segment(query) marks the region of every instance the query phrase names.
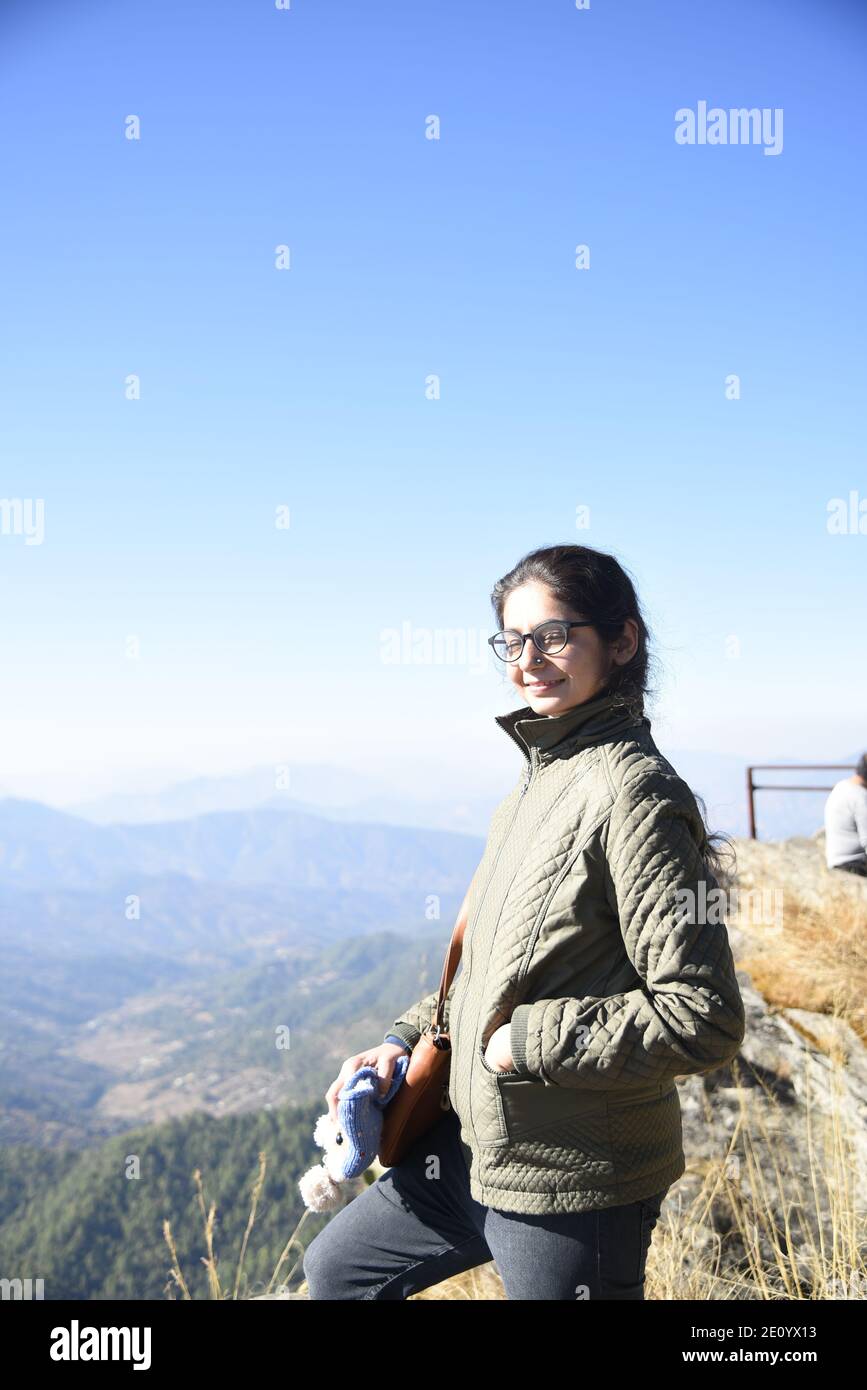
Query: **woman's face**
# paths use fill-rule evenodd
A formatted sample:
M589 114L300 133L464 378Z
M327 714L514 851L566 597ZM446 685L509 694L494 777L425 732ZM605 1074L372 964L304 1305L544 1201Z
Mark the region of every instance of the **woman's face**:
M551 655L540 653L528 638L518 661L503 664L507 675L533 710L549 716L556 715L589 700L598 693L613 663L623 664L635 653L638 643L638 628L633 619L626 619L624 635L609 647L590 626L569 629L567 644L561 652ZM543 583L530 581L513 590L505 600L503 627L524 634L549 619L578 620L587 615L563 605Z

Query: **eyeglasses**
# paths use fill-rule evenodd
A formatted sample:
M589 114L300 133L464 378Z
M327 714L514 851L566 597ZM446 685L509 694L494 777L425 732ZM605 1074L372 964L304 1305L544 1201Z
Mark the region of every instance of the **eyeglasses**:
M567 621L563 620L549 620L539 625L529 633L521 634L513 630L504 630L487 639L495 654L505 662L514 662L519 659L523 651L526 640L531 637L538 651L546 655L556 654L563 650L568 640L569 630L574 627L594 625L592 620Z

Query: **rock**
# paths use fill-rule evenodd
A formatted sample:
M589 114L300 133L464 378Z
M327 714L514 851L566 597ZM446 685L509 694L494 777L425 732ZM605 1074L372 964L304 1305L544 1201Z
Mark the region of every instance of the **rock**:
M829 1014L767 1002L743 967L736 970L746 1011L746 1031L741 1050L732 1063L709 1074L678 1079L687 1171L670 1191L661 1214L677 1224L694 1201L696 1213L709 1210L694 1232L688 1259L698 1264L708 1256L707 1226L718 1233L721 1277L748 1281L734 1297L762 1297L753 1272L758 1261L768 1272L787 1270L773 1296L811 1296L812 1283L823 1263L818 1250L832 1251L840 1237L841 1220L863 1238L867 1198L867 1045L847 1020ZM781 885L786 893L786 912L807 903L813 912L831 914L842 901L853 933L867 932L867 882L826 869L822 831L813 837L779 842L737 841L738 887ZM745 955L758 959L769 942L760 929L728 922L728 932L736 962ZM867 1297L862 1278L860 1293L828 1291L823 1275L815 1297ZM788 941L770 943L784 960Z

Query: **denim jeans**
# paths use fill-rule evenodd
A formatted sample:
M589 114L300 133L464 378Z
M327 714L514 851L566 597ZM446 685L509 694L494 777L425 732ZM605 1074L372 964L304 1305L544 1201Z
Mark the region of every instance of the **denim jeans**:
M509 1300L643 1300L646 1256L667 1188L643 1200L582 1213L526 1215L496 1210L478 1203L470 1194L469 1177L455 1112L450 1110L411 1145L405 1157L341 1209L307 1247L302 1264L311 1300L399 1300L493 1259Z

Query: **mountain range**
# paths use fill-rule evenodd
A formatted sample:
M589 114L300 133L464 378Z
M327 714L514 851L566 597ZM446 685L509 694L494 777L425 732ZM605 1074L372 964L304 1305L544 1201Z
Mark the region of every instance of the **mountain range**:
M370 776L324 764L286 764L256 768L235 776L203 777L181 781L149 793L117 795L66 806L64 810L96 825L159 823L193 818L212 812L263 810L285 811L360 824L386 824L398 827L455 831L484 837L493 811L516 778L518 763L507 765L500 787L469 776L452 799L421 799L401 794ZM704 750L671 750L662 745L660 750L706 804L711 827L739 837L748 835L745 758ZM791 793L762 790L756 797L759 838L776 839L812 834L823 822L824 793ZM760 773L756 782L831 785L851 771L861 755L860 750L832 760L842 765L835 772ZM783 756L775 761L801 765L804 759Z
M0 1060L0 1142L83 1146L131 1126L202 1109L217 1116L325 1092L347 1054L380 1039L400 1010L436 984L453 919L483 850L483 841L454 832L343 822L293 810L222 811L171 822L101 826L35 802L8 798L0 803Z

